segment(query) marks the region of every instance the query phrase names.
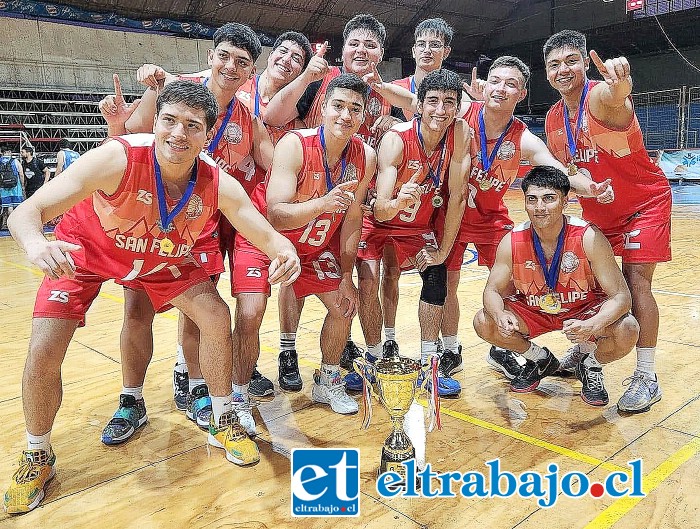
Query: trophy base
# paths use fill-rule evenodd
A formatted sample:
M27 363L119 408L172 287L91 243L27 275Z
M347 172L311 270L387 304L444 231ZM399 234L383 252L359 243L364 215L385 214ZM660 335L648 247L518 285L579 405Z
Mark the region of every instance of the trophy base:
M380 466L377 472L378 476L387 472L394 472L402 477L402 481L387 487L390 491L402 490L406 491L406 468L403 463L411 459L415 459L415 450L411 445L410 449L400 454L393 454L385 445L382 449L382 454ZM415 476L415 484L416 488L420 488L420 480L418 476Z

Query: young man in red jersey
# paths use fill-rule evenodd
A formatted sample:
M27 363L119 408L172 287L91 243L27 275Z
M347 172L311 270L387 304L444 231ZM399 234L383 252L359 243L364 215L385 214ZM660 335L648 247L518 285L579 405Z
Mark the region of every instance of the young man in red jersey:
M543 47L547 78L550 84L563 98L548 111L546 122L547 141L550 149L558 159L572 170L584 172L597 182L610 178L618 196L611 207L603 207L594 200L582 199L583 218L596 224L609 240L616 254L622 257L622 269L632 294L632 312L640 323L640 334L636 349L638 362L634 373L626 382L630 384L618 403L618 410L631 413L647 411L662 395L655 369L655 353L658 335L659 311L651 289L656 263L670 261L671 188L662 171L650 159L644 145L641 129L633 109L631 68L624 56L604 61L593 50L588 58L585 35L575 31L565 30L550 37ZM573 347L563 362L565 369L573 369L588 345L583 343ZM592 60L604 81L590 81L586 73Z

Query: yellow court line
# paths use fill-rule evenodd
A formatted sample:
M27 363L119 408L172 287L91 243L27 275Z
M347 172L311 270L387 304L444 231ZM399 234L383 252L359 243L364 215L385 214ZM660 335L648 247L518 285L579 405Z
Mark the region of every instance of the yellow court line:
M621 471L629 474L630 470L628 467L623 467L593 457L571 449L554 444L532 436L503 427L463 413L452 410L441 405L440 412L463 421L474 425L524 442L584 463L602 468L611 471ZM428 404L422 399L418 402L425 407Z
M696 437L670 456L652 471L642 478L642 489L647 496L654 490L682 465L690 459L698 454L700 450L700 438ZM609 529L645 498L636 498L624 497L615 501L588 524L584 529Z

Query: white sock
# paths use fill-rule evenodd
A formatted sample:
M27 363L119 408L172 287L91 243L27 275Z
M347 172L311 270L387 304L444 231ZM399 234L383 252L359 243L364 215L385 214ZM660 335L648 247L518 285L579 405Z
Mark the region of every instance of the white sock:
M184 354L183 348L181 344L177 344L177 351L176 368L175 370L181 373L187 373L187 365Z
M655 353L656 347L636 347L637 357L637 363L636 370L652 379L655 379Z
M370 345L367 347L368 353L376 358L380 359L383 358L383 345L381 343L374 345Z
M122 394L129 395L133 396L136 400L142 399L144 397L142 396L143 390L143 386L138 386L140 387L133 387L131 388L127 387L123 387L121 393Z
M601 367L602 369L602 364L599 362L595 356L595 353L589 353L588 355L583 362L585 366L589 368L594 367Z
M189 392L192 393L193 389L198 386L204 384L205 384L205 380L202 378L189 378L188 385L189 383Z
M527 360L535 361L546 358L547 354L545 350L541 347L537 345L532 341L529 348L523 355Z
M460 343L458 338L455 334L455 336L443 336L443 345L445 350L449 350L456 353L458 352Z
M388 342L390 340L395 341L395 328L393 327L385 327L384 330L385 338Z
M234 397L243 397L244 402L245 401L249 400L249 383L242 385L238 385L234 383L232 386L232 394L233 400L238 400Z
M436 341L426 340L421 340L421 364L424 365L428 364L431 356L437 354L438 345Z
M219 421L222 414L232 411L232 406L231 399L230 395L219 397L211 396L212 406L212 412L214 419L215 424L219 425Z
M27 450L50 450L50 441L51 429L48 432L42 435L36 435L30 434L27 430L26 434L27 438Z
M321 372L321 385L330 385L332 381L336 379L340 379L340 366L325 363L321 363L320 374Z
M281 351L286 351L295 350L296 333L280 333L280 347Z

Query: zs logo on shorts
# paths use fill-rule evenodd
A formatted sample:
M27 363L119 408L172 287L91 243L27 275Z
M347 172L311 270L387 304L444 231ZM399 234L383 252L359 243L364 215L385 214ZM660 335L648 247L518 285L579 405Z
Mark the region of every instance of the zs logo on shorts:
M48 301L61 302L59 303L67 304L69 301L69 292L57 290L51 290L50 296L48 297Z
M262 277L262 273L260 268L254 267L247 267L246 277L260 278Z
M359 449L293 449L291 457L291 511L293 516L359 516Z
M152 193L149 192L145 190L139 189L137 195L136 200L141 202L147 205L151 205L153 200Z

